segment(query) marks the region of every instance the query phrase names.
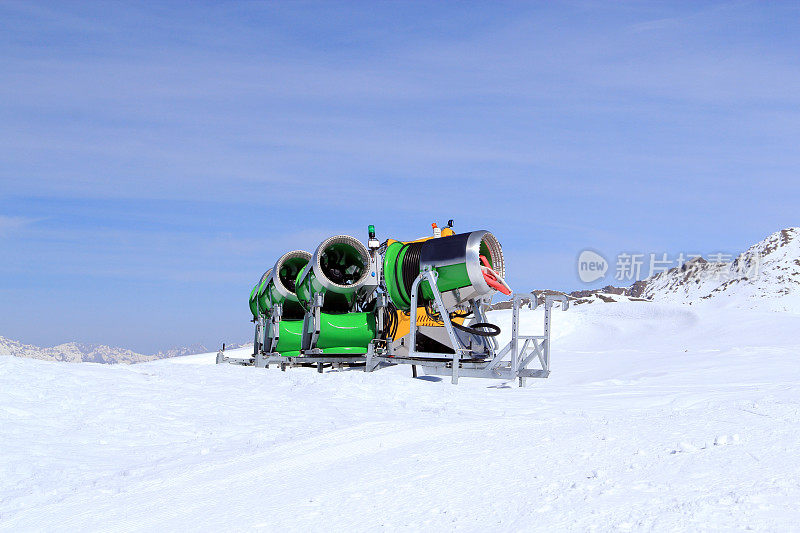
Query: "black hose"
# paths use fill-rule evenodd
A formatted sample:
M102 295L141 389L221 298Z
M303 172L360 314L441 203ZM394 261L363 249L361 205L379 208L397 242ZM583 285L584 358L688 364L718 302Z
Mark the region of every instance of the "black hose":
M499 335L501 331L500 327L494 324L481 322L473 324L470 326L464 326L455 322L450 322L455 328L473 335L485 337L493 337ZM483 331L475 328L486 328L492 331Z
M388 303L387 306L382 309L383 317L383 329L381 332L381 337L384 339L388 339L390 334L392 330L393 322L395 318L392 312L390 307L392 303Z
M452 319L459 318L468 318L473 312L453 312L449 314L452 326L457 329L474 335L486 337L493 337L499 335L501 331L500 327L494 324L481 322L466 326L457 323ZM435 311L430 305L427 309L428 316L440 324L444 324L440 314ZM474 328L489 328L493 331L485 331Z
M393 339L397 331L399 324L397 313L397 309L392 302L388 302L385 308L383 308L384 324L383 330L380 332L382 338L386 340Z
M394 339L396 335L399 326L399 322L398 311L394 304L391 304L390 310L392 317L392 326L390 330L390 334L389 338Z

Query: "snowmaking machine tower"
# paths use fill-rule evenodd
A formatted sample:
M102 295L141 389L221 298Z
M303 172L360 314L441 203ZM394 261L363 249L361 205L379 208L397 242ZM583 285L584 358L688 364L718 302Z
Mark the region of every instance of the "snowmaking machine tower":
M279 366L282 370L295 366L315 366L321 373L326 366L363 367L368 373L392 365L411 364L415 375L419 366L428 375L450 375L454 384L461 377L478 377L508 380L517 379L522 387L528 377L548 377L550 369L550 327L552 306L558 301L565 311L569 303L564 295L513 294L505 281L505 265L501 244L491 232L484 230L456 234L450 220L444 229L432 223L433 235L409 241L388 239L381 243L376 237L374 226L369 226L367 245L349 235L336 235L325 240L311 253L299 250L287 252L260 279L250 293L249 303L255 330L253 357L233 359L220 350L216 361L260 367ZM496 339L501 330L487 319L486 312L496 291L511 297L511 339L501 348ZM521 306L544 306L544 328L541 335L522 335L518 329Z

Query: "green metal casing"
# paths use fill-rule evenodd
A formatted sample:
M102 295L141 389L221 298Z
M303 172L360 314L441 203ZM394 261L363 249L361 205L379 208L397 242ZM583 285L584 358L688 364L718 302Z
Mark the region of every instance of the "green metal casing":
M275 304L289 302L299 302L296 296L290 294L289 296L285 297L279 292L273 280L271 280L267 283L266 283L259 299L259 304L262 310L270 310Z
M324 292L325 288L317 281L310 262L299 272L295 286L298 299L305 308L309 302L310 302L315 292Z
M263 299L263 293L270 278L270 275L272 270L270 269L263 274L259 282L254 287L250 294L249 306L254 318L258 318L259 314L263 314L267 310L266 303Z
M258 315L257 302L257 296L258 284L256 284L251 291L249 301L249 306L252 314L255 319Z
M351 307L355 299L356 295L355 291L347 293L340 293L329 291L317 278L310 262L298 274L296 285L296 294L301 305L307 308L308 304L312 301L314 295L318 293L325 295L326 307L332 307L335 305L340 308L347 308Z
M269 300L267 289L270 283L270 278L268 277L262 281L258 287L257 296L257 300L258 306L262 313L267 310L271 308L272 306Z

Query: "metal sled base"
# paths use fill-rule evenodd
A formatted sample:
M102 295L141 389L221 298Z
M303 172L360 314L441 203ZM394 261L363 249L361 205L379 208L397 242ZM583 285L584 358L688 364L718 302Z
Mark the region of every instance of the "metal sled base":
M260 353L248 358L239 358L227 357L222 350L217 353L216 363L219 364L225 363L242 366L254 366L260 368L268 368L272 365L284 369L293 367L327 365L335 367L358 366L364 366L366 359L366 355L349 355L345 354L339 355L335 354L299 356L289 357L283 356L278 353Z
M243 366L253 366L255 361L255 356L250 357L246 358L239 358L229 357L224 354L224 350L220 350L217 354L216 359L216 364L228 363L231 364Z

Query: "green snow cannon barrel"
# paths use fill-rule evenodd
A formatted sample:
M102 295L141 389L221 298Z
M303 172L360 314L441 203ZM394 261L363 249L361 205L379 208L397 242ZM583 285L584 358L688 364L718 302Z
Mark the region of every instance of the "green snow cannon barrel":
M495 290L487 282L483 274L481 256L485 258L488 266L503 278L505 277L504 263L501 245L493 234L483 230L449 236L405 243L393 240L388 246L384 258L383 273L389 296L396 307L406 311L410 309L412 284L423 268L429 267L438 273L437 286L441 293L451 292L455 299L446 298L445 303L448 307L457 305L473 298L478 298L493 294ZM428 282L421 282L420 306L434 298Z
M370 256L366 247L356 238L345 235L337 235L327 239L318 246L310 261L299 274L296 281L297 296L303 307L308 308L315 294L324 294L323 311L331 313L341 313L349 311L352 307L359 290L367 282L370 271Z
M326 354L357 355L366 353L368 345L376 335L376 325L374 313L360 312L334 314L322 312L320 316L321 330L316 347ZM300 355L304 320L280 320L280 334L276 350L281 355L287 357L296 357Z
M268 269L262 276L259 282L255 285L250 294L249 302L249 306L254 319L257 319L259 315L263 313L265 309L259 306L258 300L259 296L265 289L271 275L272 269Z
M374 312L361 312L333 313L321 312L320 317L320 333L316 345L312 347L320 350L326 355L359 355L367 353L369 344L377 335L376 321ZM285 353L281 355L291 355Z
M311 254L301 250L293 250L280 257L271 271L271 276L268 281L259 292L258 303L262 310L270 310L276 304L283 304L283 318L302 318L304 311L298 300L295 288L295 284L298 274L308 263L311 258Z

